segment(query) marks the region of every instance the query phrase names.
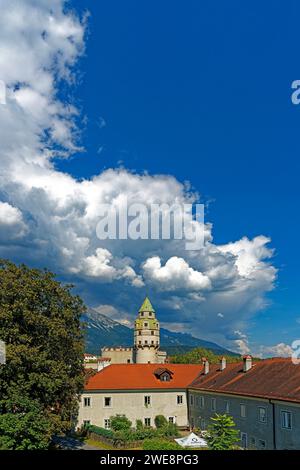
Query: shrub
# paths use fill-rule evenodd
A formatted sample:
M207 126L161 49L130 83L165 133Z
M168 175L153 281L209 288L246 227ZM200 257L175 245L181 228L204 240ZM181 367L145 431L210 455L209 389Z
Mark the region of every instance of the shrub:
M179 435L179 433L177 425L174 423L168 423L167 425L162 428L161 427L162 434L163 436L168 437L178 437Z
M103 428L97 426L91 425L87 425L87 430L90 432L92 432L98 435L106 438L113 439L115 434L112 430Z
M131 442L137 440L137 436L135 431L130 429L122 429L124 430L117 431L114 433L114 437L115 441L127 442Z
M145 439L143 443L143 450L182 450L182 448L175 442L169 441L165 439L157 438L154 438L150 439Z
M130 430L132 423L125 415L117 415L115 416L110 418L111 428L115 431Z
M159 431L159 430L149 427L144 427L144 426L141 428L136 430L135 432L136 440L142 440L147 438L158 437L161 435Z
M170 437L177 437L179 434L176 424L168 423L161 428L157 429L144 426L141 421L136 423L136 429L128 427L131 422L124 416L117 416L111 419L111 427L115 426L115 429L107 429L92 425L86 425L85 429L89 432L92 432L100 436L113 440L114 445L118 446L128 442L147 440L153 440L153 439L165 441L169 443L165 438ZM116 429L117 426L120 429Z
M166 418L162 415L157 415L154 420L156 428L161 428L168 425L168 422Z
M139 430L144 428L144 426L142 420L138 419L137 421L136 419L136 429Z

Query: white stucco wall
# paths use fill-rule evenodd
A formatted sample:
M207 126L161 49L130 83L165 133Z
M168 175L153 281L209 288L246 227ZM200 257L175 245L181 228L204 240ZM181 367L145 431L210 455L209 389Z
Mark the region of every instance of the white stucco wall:
M91 424L104 427L104 419L108 419L117 414L124 414L132 421L133 427L137 419L144 421L145 418L151 418L151 426L154 426L154 418L158 415L164 415L167 419L172 416L175 417L176 424L183 427L188 425L187 403L185 390L176 390L150 391L145 390L143 391L126 391L86 392L82 394L79 408L78 427L82 426L85 420L89 420ZM112 397L112 402L111 407L104 407L104 397ZM151 396L151 404L147 408L144 404L144 396ZM90 397L91 407L83 407L84 397ZM183 395L183 403L179 405L177 403L177 395Z

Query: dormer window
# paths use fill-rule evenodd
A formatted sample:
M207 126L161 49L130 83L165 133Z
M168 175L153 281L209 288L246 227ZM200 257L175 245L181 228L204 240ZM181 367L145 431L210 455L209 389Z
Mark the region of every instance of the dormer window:
M154 371L154 374L157 378L158 379L163 382L168 382L173 379L172 378L173 372L166 368L162 368L159 368Z
M152 312L149 312L149 316L152 316Z

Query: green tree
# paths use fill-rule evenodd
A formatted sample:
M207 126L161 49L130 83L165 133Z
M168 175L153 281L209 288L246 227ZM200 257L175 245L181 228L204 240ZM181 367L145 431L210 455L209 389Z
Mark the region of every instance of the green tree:
M212 424L208 428L208 434L206 438L208 443L209 450L231 450L235 448L239 439L239 431L235 428L235 424L231 416L229 416L226 414L222 415L216 414L215 417L211 418Z
M0 367L0 440L2 448L12 449L21 448L38 448L47 446L53 433L68 431L72 426L72 420L78 410L78 396L83 386L83 360L84 344L80 318L85 309L80 298L71 294L72 286L59 283L53 274L45 270L30 269L24 265L18 266L6 260L0 260L0 339L6 343L6 364ZM37 438L39 433L44 434L46 439ZM15 439L12 439L13 429L17 430Z
M48 448L49 442L51 435L52 427L50 422L44 414L40 404L32 400L25 398L20 398L14 397L14 399L6 401L1 400L0 405L2 410L5 410L3 414L0 414L0 450L7 449L22 450L39 449L43 450Z
M163 428L163 427L168 425L168 422L166 418L162 415L157 415L154 420L156 428Z
M117 415L110 418L110 423L111 429L113 429L115 431L121 431L130 430L132 423L125 415Z
M220 360L220 355L206 348L199 347L195 348L188 352L175 354L170 357L170 361L173 363L194 364L200 364L202 361L202 357L206 357L211 364L218 364ZM225 355L227 363L235 363L241 361L241 357L237 355Z

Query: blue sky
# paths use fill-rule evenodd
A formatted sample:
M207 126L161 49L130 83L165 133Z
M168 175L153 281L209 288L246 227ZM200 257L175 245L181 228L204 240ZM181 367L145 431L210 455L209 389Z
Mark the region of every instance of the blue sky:
M296 2L273 1L272 5L258 1L245 4L239 1L221 2L153 2L147 5L138 1L122 2L118 1L100 2L87 1L84 6L91 12L87 56L82 62L84 74L78 91L84 110L90 119L84 139L87 154L64 164L63 168L78 177L92 175L104 168L118 165L120 159L127 168L154 173L173 173L180 181L189 180L209 204L209 219L213 221L215 239L221 243L239 238L246 233L251 237L263 233L272 238L272 246L276 249L275 264L280 269L276 289L270 296L273 305L253 322L252 334L262 342L271 335L285 341L293 340L297 326L295 319L300 317L298 256L299 204L300 107L291 104L291 82L300 76L298 56L299 24L297 19L300 9ZM100 115L108 125L101 129L96 125ZM98 159L94 156L99 147L104 147Z
M229 323L225 333L216 334L219 324L217 319L207 329L200 324L206 317L179 324L177 329L196 330L198 334L235 348L238 343L229 343L232 329L232 341L245 340L252 351L258 352L261 346L290 345L300 334L299 270L298 265L299 195L300 107L291 103L291 82L300 78L298 54L300 5L295 1L252 2L247 4L236 0L207 2L191 1L139 2L76 0L69 2L79 16L89 11L84 40L79 31L82 22L77 24L76 38L79 50L84 42L85 51L75 64L67 64L77 75L76 83L65 83L57 70L56 98L63 103L71 100L81 112L77 119L83 151L71 151L68 159L55 158L51 164L58 174L70 175L75 180L88 181L110 168L122 167L137 174L147 171L151 175L172 175L180 182L189 181L207 205L206 220L213 224L213 240L215 245L224 245L247 237L251 239L261 235L271 239L267 247L274 249L273 257L265 260L278 270L276 277L258 296L267 300L248 310L248 300L236 312L236 322ZM62 279L72 279L86 300L112 316L117 311L129 319L127 289L135 309L146 291L156 298L163 322L176 329L174 318L167 306L165 292L160 299L159 290L149 281L137 292L133 293L128 286L119 283L98 284L97 280L78 275L79 270L57 266L57 270ZM37 252L35 256L15 245L1 250L17 261L24 260L37 265L47 262ZM4 189L3 200L34 219L32 193L25 208ZM220 308L218 304L209 308L209 316L216 315ZM171 294L178 300L187 294L173 289ZM65 15L58 7L58 22ZM202 303L197 306L200 312L206 310ZM64 60L69 60L67 47ZM51 248L50 252L57 256L57 252Z

